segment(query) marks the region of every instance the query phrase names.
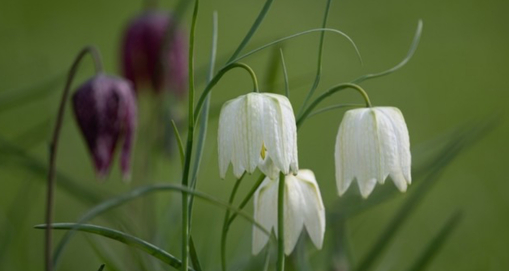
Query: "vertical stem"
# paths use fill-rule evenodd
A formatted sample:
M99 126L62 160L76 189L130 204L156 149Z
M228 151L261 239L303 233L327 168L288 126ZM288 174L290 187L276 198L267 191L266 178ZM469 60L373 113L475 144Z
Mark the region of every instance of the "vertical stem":
M277 215L278 213L278 236L277 267L277 271L283 271L285 263L284 264L285 259L284 248L284 234L285 236L284 227L284 201L285 179L285 175L281 172L279 177L278 198L278 207L277 205L278 210Z
M55 177L56 173L56 158L60 133L62 126L64 113L70 90L71 85L79 64L83 58L88 53L90 53L94 60L96 74L102 73L102 65L99 53L95 47L89 46L82 49L74 61L69 72L60 103L57 115L57 118L51 142L49 148L49 165L47 185L46 211L45 220L47 226L45 232L45 248L44 252L45 262L45 271L53 271L52 252L52 233L51 226L53 218L54 200L54 189L56 185Z
M226 210L224 219L222 232L221 239L221 261L222 271L226 271L226 243L227 233L229 229L229 225L228 222L230 215L230 210ZM237 191L244 176L245 176L245 172L236 182L234 186L230 195L229 201L229 205L232 205Z
M187 188L189 184L189 176L192 152L193 148L194 126L194 48L194 42L196 23L199 4L199 0L196 0L193 14L190 34L189 53L189 95L188 131L186 149L185 160L182 181L182 186ZM189 251L189 198L187 192L183 192L182 195L182 264L182 270L187 271L189 266L189 259L188 257Z

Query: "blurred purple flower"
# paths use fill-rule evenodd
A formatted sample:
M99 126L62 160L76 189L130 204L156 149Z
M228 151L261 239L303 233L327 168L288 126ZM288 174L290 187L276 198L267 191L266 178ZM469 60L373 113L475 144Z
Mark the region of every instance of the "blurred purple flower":
M137 121L137 109L136 100L132 86L129 82L124 79L101 74L94 77L79 87L79 88L73 96L73 107L78 124L84 136L94 161L96 172L99 177L104 177L109 171L115 149L118 141L123 138L123 142L120 165L124 179L128 179L130 171L130 160L131 153Z
M145 12L131 20L124 34L122 48L122 67L124 76L133 82L137 91L142 87L149 85L156 92L167 89L181 96L187 91L187 69L188 65L187 58L187 40L181 29L176 26L173 18L166 12L152 10ZM164 42L169 37L169 43L165 46ZM167 30L170 36L166 38ZM167 47L163 53L163 46Z

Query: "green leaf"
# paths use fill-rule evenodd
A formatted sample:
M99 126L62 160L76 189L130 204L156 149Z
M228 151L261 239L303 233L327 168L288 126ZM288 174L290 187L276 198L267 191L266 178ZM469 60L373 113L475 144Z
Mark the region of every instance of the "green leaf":
M113 208L120 206L130 201L137 199L155 192L171 191L182 192L192 194L196 197L206 201L212 204L229 210L233 213L242 217L259 229L272 238L269 231L264 228L252 218L252 216L244 212L239 209L201 192L177 185L167 184L150 184L152 185L143 186L132 190L124 194L109 199L91 209L79 219L77 224L83 224ZM74 234L74 232L70 231L62 238L55 251L53 260L55 265L57 264L66 246Z
M230 63L237 62L236 58L241 52L248 43L259 27L260 25L263 21L273 2L273 0L266 0L266 1L262 9L258 15L255 21L251 27L249 31L244 38L237 48L228 61L228 65Z
M98 271L102 271L104 269L105 265L106 264L102 264L99 268Z
M462 217L461 212L458 211L450 217L440 230L435 236L428 244L424 250L408 270L411 271L416 271L425 270L428 265L439 252L447 241L450 236L454 231L457 227Z
M200 271L202 270L201 265L199 261L198 255L196 251L196 248L192 236L190 236L190 258L193 266L196 271Z
M66 223L55 223L51 225L51 229L60 230L76 230L103 236L120 242L132 247L138 248L139 249L169 265L177 269L181 268L181 262L177 258L165 251L160 248L141 239L125 233L112 229L104 227L93 225L88 224ZM40 229L44 229L48 226L43 224L44 225L36 225L35 228Z
M352 83L358 84L364 81L371 79L388 75L398 70L407 64L409 61L413 56L418 46L422 32L422 28L423 24L422 20L419 20L418 23L417 29L415 33L413 41L407 54L403 60L395 66L385 71L379 73L367 74L360 77L352 81Z

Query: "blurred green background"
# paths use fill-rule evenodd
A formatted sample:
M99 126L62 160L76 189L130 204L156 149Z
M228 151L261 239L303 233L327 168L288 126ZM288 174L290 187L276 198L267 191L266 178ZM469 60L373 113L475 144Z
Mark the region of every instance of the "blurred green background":
M363 83L374 104L396 106L404 112L413 146L431 146L429 142L463 125L497 115L501 121L493 131L453 162L400 229L372 270L403 270L410 265L451 214L461 209L463 219L441 251L428 266L428 270L509 270L509 181L506 173L509 131L507 123L509 41L507 17L509 2L500 0L476 1L405 1L401 0L379 1L333 0L328 26L345 32L356 42L365 63L361 66L351 45L342 37L332 34L326 35L322 78L318 94L333 85L351 80L363 74L382 71L398 63L408 51L419 18L425 23L418 51L406 67L391 75ZM78 51L85 45L94 44L101 50L106 71L119 75L120 40L127 21L139 12L143 5L142 1L47 1L0 1L0 98L0 135L4 141L14 144L45 165L47 160L47 147L66 73ZM43 231L33 229L34 225L43 223L45 195L44 170L36 174L19 165L25 162L3 149L0 153L0 270L42 270ZM106 182L96 182L89 155L69 109L65 118L57 164L60 171L101 196L119 194L142 184L157 182L178 183L181 172L180 163L175 152L171 159L145 151L152 141L146 130L140 130L134 160L133 181L127 184L121 182L117 163ZM213 11L217 9L219 17L218 68L238 45L263 5L263 1L202 1L198 20L196 44L196 66L205 68L209 58ZM164 247L179 256L179 195L163 193L127 205L112 213L123 215L123 224L97 219L95 223L125 230L142 238L149 238L154 232L169 237L157 241ZM333 111L309 119L299 133L300 167L314 170L327 208L337 200L334 176L333 146L343 111ZM198 189L226 201L233 182L232 174L225 180L219 180L216 155L217 108L224 101L251 90L250 78L241 71L234 71L220 82L213 93L212 113ZM246 51L280 37L320 26L326 1L276 0ZM108 253L106 257L133 270L142 270L143 262L157 271L158 264L139 252L100 238L79 234L64 254L60 270L96 270L104 260L97 257L91 244ZM283 45L290 80L291 100L296 111L313 81L319 35L315 33L297 38ZM354 260L362 258L415 186L410 186L409 193L396 195L393 199L348 220L346 227ZM223 211L198 201L192 230L203 264L217 268L219 253L218 247ZM55 222L72 222L92 206L92 202L84 203L63 190L57 189ZM244 221L236 223L230 239L228 253L230 259L249 258L251 226ZM282 77L278 76L275 90L266 86L268 62L273 52L269 49L245 60L256 72L264 91L283 92ZM7 98L32 88L49 90L22 104L6 103ZM153 116L150 97L142 97L140 104L140 128ZM347 91L336 95L324 104L359 102L361 97ZM76 86L93 73L91 62L87 59L80 69ZM202 91L205 69L198 69L198 91ZM240 196L247 191L256 177L245 180ZM160 1L161 8L169 9L175 5L175 1ZM145 213L147 206L156 206L155 218ZM184 109L186 101L180 101L175 111ZM184 23L188 28L190 13L188 9ZM348 193L358 193L353 185ZM332 261L322 256L321 261Z

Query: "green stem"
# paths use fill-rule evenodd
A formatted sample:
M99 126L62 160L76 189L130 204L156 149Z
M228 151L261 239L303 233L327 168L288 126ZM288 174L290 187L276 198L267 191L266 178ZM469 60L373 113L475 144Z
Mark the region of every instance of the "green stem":
M221 262L222 270L225 271L226 269L226 243L227 233L229 228L228 221L230 215L230 211L226 209L223 225L221 239ZM229 205L233 205L234 198L242 180L245 175L245 172L236 182L232 190L228 203Z
M345 89L350 88L357 90L363 97L365 101L366 105L366 107L372 107L372 105L366 92L359 86L355 84L351 83L345 83L334 86L330 89L321 95L311 103L307 109L304 112L297 120L297 127L299 128L306 119L308 116L317 105L321 103L324 99L335 93Z
M258 179L241 203L238 208L239 210L243 210L243 209L247 204L255 193L258 188L266 177L264 174L261 174ZM230 226L237 216L237 214L233 214L229 220L228 223L228 227Z
M195 120L196 122L202 107L204 103L207 96L215 85L216 85L226 72L234 68L241 68L247 71L250 75L253 81L255 91L259 93L258 82L256 76L254 72L247 64L241 63L235 63L229 64L221 69L207 85L205 89L201 95L199 99L194 112Z
M322 65L324 37L325 37L325 32L322 32L320 36L320 40L319 44L318 55L317 67L315 79L312 86L305 99L299 111L299 115L300 115L319 85L321 77ZM330 7L332 0L328 0L326 6L325 12L322 24L322 28L325 28L327 24L328 15L329 13Z
M80 62L86 54L90 54L94 60L96 75L102 73L102 64L99 52L94 46L88 46L82 49L74 61L69 72L68 76L61 99L57 115L57 118L51 142L49 148L49 165L47 186L46 209L45 219L47 225L51 224L53 219L54 199L54 191L56 184L56 159L60 134L63 123L63 119L68 98L71 86ZM44 249L45 267L46 271L50 271L53 270L52 254L52 235L51 228L47 228L45 231L45 242Z
M277 264L277 271L284 271L284 263L285 259L284 248L284 238L285 234L284 229L284 205L285 177L284 173L280 173L279 181L278 194L278 207L277 205L278 210L277 215L278 213L278 229L277 233L278 237Z
M198 14L199 0L195 0L195 5L193 13L190 35L189 50L189 101L188 130L186 151L182 182L182 186L188 187L189 174L191 163L191 159L193 146L194 128L194 91L194 41L197 17ZM184 271L188 270L189 262L188 256L189 252L189 198L187 192L183 192L182 195L182 270Z

